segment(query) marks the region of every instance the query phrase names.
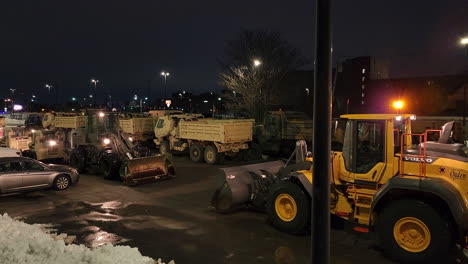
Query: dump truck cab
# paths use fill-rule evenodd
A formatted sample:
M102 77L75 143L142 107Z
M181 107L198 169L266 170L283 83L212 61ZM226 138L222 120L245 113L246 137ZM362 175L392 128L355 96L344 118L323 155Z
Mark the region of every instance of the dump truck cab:
M158 139L170 136L171 135L175 135L177 132L178 124L180 120L189 121L196 121L196 120L204 118L203 115L199 114L174 114L170 115L167 115L159 117L156 123L156 125L154 129L155 137ZM159 145L158 143L155 144Z

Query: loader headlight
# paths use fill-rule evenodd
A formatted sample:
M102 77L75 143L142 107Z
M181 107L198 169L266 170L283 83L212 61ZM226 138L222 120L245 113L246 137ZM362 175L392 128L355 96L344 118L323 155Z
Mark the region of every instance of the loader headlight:
M105 145L109 145L111 141L110 140L109 138L104 138L103 141L104 146Z
M131 137L128 138L130 142L133 142L133 138Z
M31 129L31 133L35 133L37 131L35 129Z
M413 116L410 116L410 120L414 120L412 121L416 120L416 116L415 115L411 115Z
M48 143L50 147L56 146L57 144L58 143L54 140L49 140Z
M401 116L396 116L395 119L397 121L401 121L403 117Z

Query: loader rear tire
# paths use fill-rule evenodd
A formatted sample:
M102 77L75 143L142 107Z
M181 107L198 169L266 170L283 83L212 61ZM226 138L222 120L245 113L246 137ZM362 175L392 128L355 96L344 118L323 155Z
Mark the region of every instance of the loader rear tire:
M377 225L377 233L380 243L386 255L400 262L411 263L443 263L447 258L450 248L454 246L453 233L450 220L443 216L442 212L419 200L399 200L390 203L379 215Z
M115 157L109 156L105 156L101 158L100 164L99 164L104 176L104 179L108 179L109 180L113 179L117 179L119 175L119 169L121 165L121 161L115 160Z
M309 195L299 186L291 181L283 180L273 186L269 200L267 202L267 210L269 218L274 227L282 231L293 234L300 234L305 232L309 226L310 218L310 211L311 203Z
M86 172L85 162L85 158L84 157L79 151L75 150L70 154L70 158L69 162L70 166L76 168L79 173L82 173Z
M204 152L204 159L207 164L212 165L216 164L217 163L219 158L217 149L213 146L206 146Z
M203 159L203 148L199 145L197 144L193 144L190 148L190 159L195 162L201 162Z

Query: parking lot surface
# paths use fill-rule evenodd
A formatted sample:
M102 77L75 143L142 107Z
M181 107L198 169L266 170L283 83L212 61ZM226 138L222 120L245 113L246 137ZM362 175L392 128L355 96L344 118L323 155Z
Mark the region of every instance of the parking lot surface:
M161 258L165 261L175 260L177 264L186 263L276 263L280 264L301 263L310 263L310 235L294 236L277 231L267 222L265 214L246 210L230 214L217 214L209 208L211 196L217 185L216 175L220 166L211 166L201 163L194 163L183 157L173 157L177 173L176 179L132 187L126 186L117 181L104 180L101 176L82 174L79 184L61 192L50 190L0 197L1 212L21 218L28 223L36 223L53 224L57 232L76 236L75 242L93 246L109 243L138 247L142 254L156 259ZM383 264L392 262L384 257L371 240L338 227L332 229L331 238L332 263L376 263Z

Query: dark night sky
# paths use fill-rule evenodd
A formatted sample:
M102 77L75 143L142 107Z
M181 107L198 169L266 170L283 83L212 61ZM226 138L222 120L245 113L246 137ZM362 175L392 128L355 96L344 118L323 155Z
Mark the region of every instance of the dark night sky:
M314 45L314 1L299 0L281 1L276 0L200 1L142 1L105 0L93 1L34 0L26 1L2 1L0 8L0 96L6 96L12 87L29 95L34 88L43 99L47 94L43 84L58 81L61 89L61 95L82 97L89 93L89 80L93 77L100 79L100 92L111 90L120 98L129 98L135 92L146 92L146 80L152 79L152 95L160 95L163 82L159 74L163 68L171 72L168 84L170 91L181 90L200 92L217 90L218 58L222 58L226 40L232 38L243 29L267 28L279 32L296 47L300 48L305 56L312 58ZM383 56L392 58L391 77L435 74L440 75L460 72L464 62L463 49L458 43L459 37L468 32L468 0L400 0L386 1L364 0L335 0L334 5L334 53L337 59L345 56L368 55Z

